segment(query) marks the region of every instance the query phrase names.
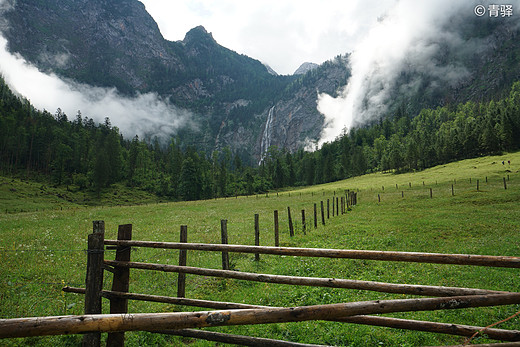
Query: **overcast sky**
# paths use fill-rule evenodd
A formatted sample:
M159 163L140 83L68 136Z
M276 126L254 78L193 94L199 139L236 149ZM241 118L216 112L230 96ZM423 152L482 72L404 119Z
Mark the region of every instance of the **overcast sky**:
M211 1L189 0L141 0L145 5L148 12L153 16L165 38L172 41L182 40L191 28L202 25L211 33L218 43L239 53L247 55L269 65L280 74L291 74L304 62L321 63L338 55L351 52L360 40L365 37L368 31L397 1L393 0L323 0L319 1L299 0L225 0Z

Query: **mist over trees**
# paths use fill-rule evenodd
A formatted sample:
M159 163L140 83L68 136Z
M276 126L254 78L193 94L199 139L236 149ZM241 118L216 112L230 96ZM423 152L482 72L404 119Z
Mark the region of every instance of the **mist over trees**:
M115 183L121 183L150 192L171 200L191 200L259 193L290 186L310 185L329 182L376 171L389 171L398 172L419 170L456 160L520 149L520 81L513 85L508 96L498 100L478 103L472 102L423 110L416 116L407 113L404 106L392 116L361 128L355 128L314 152L300 150L292 154L282 149L271 147L264 161L257 167L244 166L239 156L227 148L221 152L205 153L193 147L184 148L178 139L172 139L168 145L160 144L158 140L146 141L137 137L125 139L107 117L103 124L95 124L93 120L78 113L71 118L59 109L53 114L36 110L30 103L15 96L2 79L0 86L0 173L9 176L22 176L56 185L68 185L74 189L99 191Z

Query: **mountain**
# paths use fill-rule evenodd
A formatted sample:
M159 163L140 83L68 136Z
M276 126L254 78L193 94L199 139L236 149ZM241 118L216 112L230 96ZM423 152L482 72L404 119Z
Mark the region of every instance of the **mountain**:
M307 62L291 76L279 76L259 61L221 46L203 26L191 29L182 41L173 42L164 39L157 25L142 3L136 0L6 0L13 9L4 13L6 23L0 26L7 41L10 52L19 54L43 71L52 72L62 77L95 86L116 87L120 93L130 96L140 93L154 92L178 106L192 111L196 127L183 128L175 135L185 147L192 145L208 153L228 147L246 163L255 164L261 160L269 146L275 145L293 152L318 140L324 124L324 117L317 110L317 94L323 92L337 97L350 79L350 55L339 56L318 66ZM427 47L437 47L430 63L434 71L425 71L423 61L408 59L391 85L374 83L371 87L385 88L386 113L377 117L391 117L404 111L413 116L423 108L490 99L504 95L510 88L513 81L520 79L520 47L518 17L509 20L481 19L474 17L449 21L447 31L457 33L460 40L449 43L441 36L428 43ZM451 71L461 72L454 83L445 83ZM361 104L369 100L367 94Z
M197 145L207 152L229 146L235 151L240 149L244 158L251 162L257 137L261 136L262 112L273 104L281 93L295 78L291 76L275 76L259 61L220 46L202 26L191 29L182 41L172 42L164 39L157 25L142 3L136 0L72 0L68 1L50 0L33 1L25 0L10 1L13 9L4 14L8 24L2 34L7 38L9 51L20 55L43 71L52 72L63 77L95 86L116 87L120 93L131 96L137 93L156 92L176 105L194 111L196 129L186 129L178 134L186 145L192 144L192 139L197 137Z
M305 74L310 71L318 67L320 65L313 63L309 62L305 62L292 74L295 75L301 75Z

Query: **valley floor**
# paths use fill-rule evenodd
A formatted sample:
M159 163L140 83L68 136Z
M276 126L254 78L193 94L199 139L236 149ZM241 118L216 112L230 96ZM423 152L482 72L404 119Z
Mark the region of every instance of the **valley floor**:
M519 256L520 252L520 152L467 160L408 174L377 173L343 181L275 194L202 201L170 203L155 202L146 205L82 207L45 201L49 188L24 189L34 184L1 178L0 208L0 318L73 314L82 314L84 304L82 295L63 293L60 289L66 285L80 287L84 285L86 262L86 241L94 220L105 220L107 240L116 238L118 225L132 223L134 240L178 241L180 225L188 225L188 242L220 243L220 220L228 219L229 244L254 244L254 214L260 215L260 245L273 246L273 210L279 210L281 246L297 247L384 250ZM506 269L351 260L263 256L259 262L254 262L254 256L231 253L230 258L232 269L251 272L300 276L355 279L360 280L520 291L520 278L515 270ZM219 328L211 330L307 343L346 346L404 346L462 344L464 338L435 334L322 321ZM326 288L313 288L257 283L188 275L186 293L191 298L276 306L296 306L406 297L399 295ZM517 305L492 308L395 314L394 317L485 326L506 318L520 310ZM130 292L175 296L177 279L175 275L131 270ZM325 226L313 227L313 205L343 194L346 189L358 191L358 205L346 214L327 219ZM127 333L127 346L160 345L214 346L214 343L147 333ZM21 344L67 346L77 345L81 340L80 336L53 337L3 340L1 344L12 347ZM178 258L177 251L140 249L132 252L132 260L176 265ZM187 265L218 269L221 265L221 255L189 251ZM188 309L179 306L130 301L129 312L161 312ZM296 233L295 237L289 237L287 206L293 211ZM499 326L505 329L520 329L517 317ZM304 208L307 215L307 233L303 235L300 212ZM111 287L111 275L105 274L105 290ZM113 259L114 251L107 251L105 259ZM492 341L480 337L473 342ZM18 208L30 212L15 212ZM46 203L50 208L40 210Z

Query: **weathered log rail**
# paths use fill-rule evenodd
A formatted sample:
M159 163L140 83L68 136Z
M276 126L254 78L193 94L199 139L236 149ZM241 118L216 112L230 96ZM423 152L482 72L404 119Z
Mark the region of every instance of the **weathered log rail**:
M24 318L0 320L0 338L41 336L101 332L146 331L155 331L163 329L180 329L235 325L244 325L261 324L315 320L329 320L361 315L399 312L426 311L520 304L520 293L497 294L433 298L383 300L297 307L193 312L168 313L110 314Z
M157 271L178 273L234 279L266 283L270 283L322 287L352 289L398 294L433 296L479 295L488 294L503 294L508 292L493 291L489 290L466 288L414 285L404 284L398 284L368 281L342 279L328 278L304 277L277 275L242 272L226 270L220 270L194 267L134 262L124 262L105 260L104 264L116 267L131 269L152 270Z
M520 341L520 331L514 330L497 329L474 326L402 319L379 316L371 316L359 315L350 317L331 320L341 322L378 326L402 329L440 333L470 337L477 331L481 331L492 339L507 341ZM108 291L102 291L101 296L108 299L117 298L125 298L129 300L137 300L181 305L222 310L229 309L266 309L270 306L255 305L238 303L213 301L162 296ZM162 333L193 337L195 335L204 338L208 337L205 333L200 331L187 333L183 330L169 330ZM65 287L63 291L72 293L85 294L85 288ZM231 338L231 341L240 341L242 337L238 338ZM222 336L216 342L222 342ZM274 344L273 340L268 342ZM239 343L237 342L227 342L230 343ZM261 338L259 342L263 342Z
M216 244L186 243L162 242L139 241L105 240L105 245L123 246L130 247L140 247L162 249L177 249L206 251L252 253L276 255L332 258L374 260L385 261L409 262L474 266L516 268L520 268L520 257L458 254L425 253L363 250L327 249L283 247L254 246L242 245Z

